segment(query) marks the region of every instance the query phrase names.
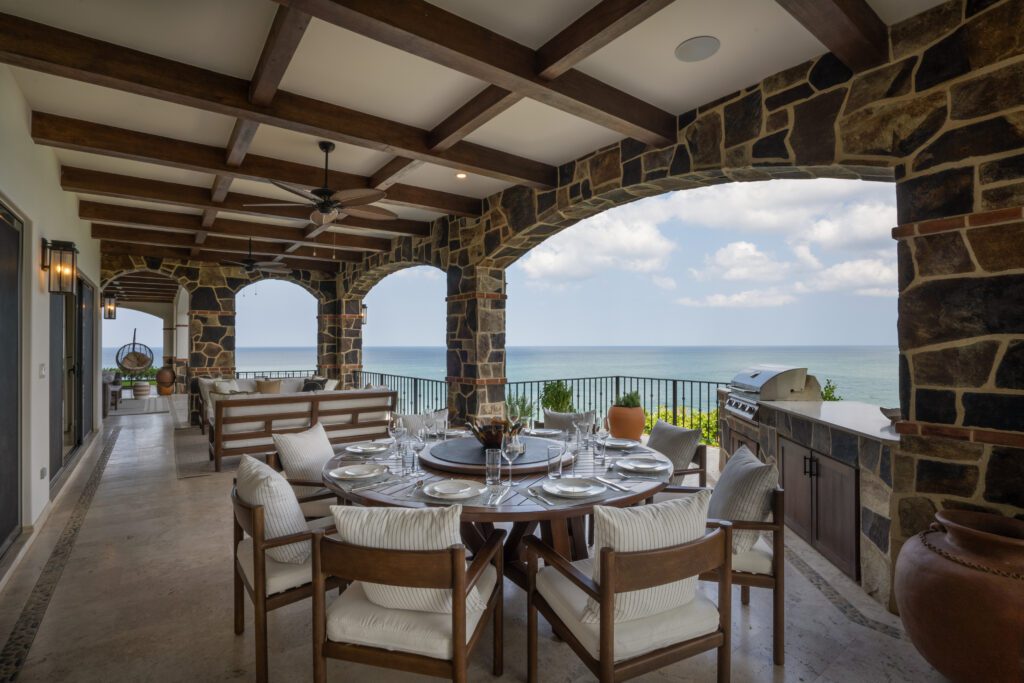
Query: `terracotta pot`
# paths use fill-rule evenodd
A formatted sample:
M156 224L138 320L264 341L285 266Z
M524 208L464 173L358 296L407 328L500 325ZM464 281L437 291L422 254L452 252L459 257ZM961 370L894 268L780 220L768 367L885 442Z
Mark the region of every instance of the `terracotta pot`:
M148 382L138 381L133 384L133 395L136 399L149 397L150 393L150 385Z
M155 379L158 387L173 387L176 378L176 374L171 367L165 366L156 371Z
M640 440L645 424L645 414L641 407L630 407L612 406L608 412L609 431L613 437Z
M901 617L912 642L927 661L945 676L954 681L1024 681L1024 522L994 514L957 510L944 510L936 513L931 529L908 540L903 546L896 564L894 590Z

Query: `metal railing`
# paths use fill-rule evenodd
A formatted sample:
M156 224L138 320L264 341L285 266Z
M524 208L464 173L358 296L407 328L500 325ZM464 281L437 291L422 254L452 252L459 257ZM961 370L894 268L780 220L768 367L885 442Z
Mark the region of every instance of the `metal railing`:
M235 371L235 377L239 379L266 378L270 379L298 377L311 377L316 375L316 370L311 369L307 370L269 370L247 371Z
M446 381L368 371L360 371L359 387L369 384L386 386L398 394L397 409L399 413L408 414L413 414L444 409L448 404L448 385Z

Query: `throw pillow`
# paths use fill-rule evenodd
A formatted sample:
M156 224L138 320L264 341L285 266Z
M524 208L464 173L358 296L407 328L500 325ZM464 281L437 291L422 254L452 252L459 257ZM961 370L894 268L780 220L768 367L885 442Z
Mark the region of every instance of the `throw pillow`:
M267 379L256 380L257 392L261 394L280 394L282 382L280 379L273 380Z
M331 391L336 390L339 384L339 379L329 379L325 381L324 390Z
M331 506L339 538L344 542L365 547L398 550L443 550L462 542L459 529L462 505L455 505L447 507L413 509L373 507ZM368 599L375 604L387 608L442 613L452 613L452 596L450 590L403 587L363 582L363 586ZM467 611L480 611L486 608L486 602L475 587L466 598Z
M243 456L236 475L236 487L239 496L246 504L264 507L265 537L270 539L309 531L302 511L292 487L282 475L266 465L249 456ZM311 555L311 544L306 541L268 549L266 554L278 562L303 564Z
M761 462L746 446L741 446L728 460L713 491L708 512L709 518L742 521L766 521L770 513L772 493L778 484L778 472L774 464ZM760 532L748 530L738 530L733 533L733 554L740 554L750 549L760 536Z
M711 495L708 490L655 504L624 508L594 506L594 557L592 578L600 583L600 549L607 547L623 552L652 550L679 545L698 539L705 534L709 503ZM637 619L680 607L692 601L696 593L697 577L693 576L677 581L650 588L620 593L615 596L614 618L616 622ZM594 599L589 599L581 619L585 623L597 623L600 618L600 606Z
M323 466L334 454L332 445L322 423L318 422L309 429L303 432L290 434L273 434L272 437L285 473L290 480L321 481ZM293 487L297 495L304 496L312 495L321 491L323 487Z
M675 426L659 419L651 431L647 444L648 447L658 451L663 454L671 460L675 471L687 468L692 462L697 450L701 435L700 430L693 430Z
M219 380L215 381L213 390L219 393L228 394L239 391L240 390L236 380L231 379L229 380Z
M307 378L304 382L301 392L319 391L323 390L326 383L326 379Z
M591 424L596 423L596 411L590 411L583 413L561 413L544 409L544 427L550 429L556 429L567 432L571 434L575 432L575 424L582 421Z

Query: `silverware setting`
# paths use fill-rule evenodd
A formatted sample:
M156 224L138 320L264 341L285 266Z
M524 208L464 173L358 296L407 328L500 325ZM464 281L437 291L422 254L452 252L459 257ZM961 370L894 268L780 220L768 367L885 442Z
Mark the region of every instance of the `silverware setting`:
M531 487L527 489L530 494L544 503L548 505L556 505L556 503L551 500L544 495L537 492L536 487Z
M405 498L411 498L424 487L426 479L422 478L415 482L415 485L405 494Z
M363 485L349 489L350 492L354 492L361 491L369 489L391 483L393 483L401 479L400 477L394 477L383 480L369 484Z
M630 489L629 489L609 479L598 476L596 476L595 479L600 482L616 490L629 493Z

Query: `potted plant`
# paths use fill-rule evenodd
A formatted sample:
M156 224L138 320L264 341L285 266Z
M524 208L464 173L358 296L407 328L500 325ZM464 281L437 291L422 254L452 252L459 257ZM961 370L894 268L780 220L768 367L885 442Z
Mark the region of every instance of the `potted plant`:
M640 440L645 424L645 417L641 402L639 391L633 391L621 396L617 397L608 412L609 431L613 437Z
M541 394L541 403L542 407L555 412L565 413L574 412L573 397L572 389L563 381L559 380L554 382L549 382L544 385Z

